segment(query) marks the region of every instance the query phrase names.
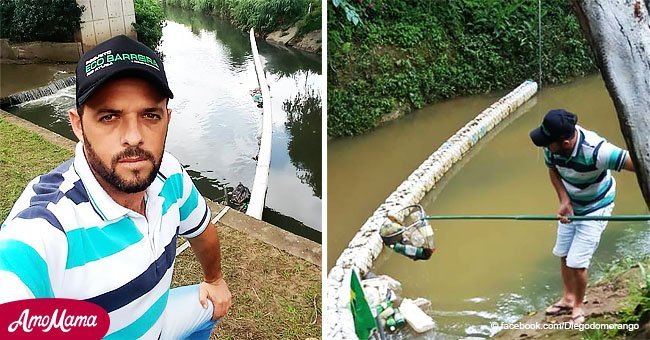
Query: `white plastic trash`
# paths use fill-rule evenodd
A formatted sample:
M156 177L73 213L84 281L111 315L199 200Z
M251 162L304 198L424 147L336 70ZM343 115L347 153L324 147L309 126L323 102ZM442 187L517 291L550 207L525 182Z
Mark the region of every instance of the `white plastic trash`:
M422 333L430 330L435 328L435 324L432 318L425 313L416 305L414 301L407 298L405 298L401 303L399 308L403 316L412 329L418 333Z

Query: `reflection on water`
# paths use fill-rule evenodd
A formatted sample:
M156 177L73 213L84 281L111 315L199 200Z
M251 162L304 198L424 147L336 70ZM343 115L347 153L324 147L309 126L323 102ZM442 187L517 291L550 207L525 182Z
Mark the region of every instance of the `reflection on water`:
M168 103L173 112L165 147L183 163L199 189L207 197L220 203L240 182L252 189L261 125L261 109L257 108L250 95L257 83L248 36L227 22L195 12L166 7L167 20L160 49L163 53L166 73L175 98ZM297 234L319 242L321 238L321 133L321 69L319 57L290 51L269 45L260 39L258 45L272 95L273 123L272 157L266 203L263 219ZM67 119L67 110L74 105L74 88L67 88L51 97L26 104L10 111L69 138L73 138ZM285 102L290 104L285 112Z
M434 317L442 333L458 336L472 335L486 337L499 330L490 326L491 321L514 322L530 311L543 309L561 294L558 259L551 254L556 232L556 224L552 221L437 221L433 224L436 235L437 249L430 261L416 263L388 251L384 251L376 263L375 271L393 276L402 282L404 296L421 296L431 299ZM578 114L580 124L599 133L615 144L625 147L613 106L600 77L592 76L564 86L543 89L537 97L537 104L519 116L506 121L507 126L490 140L479 142L478 149L471 152L471 157L455 175L424 198L422 203L429 215L456 214L554 214L558 206L556 195L549 181L541 150L532 146L527 133L540 124L543 116L549 109L562 107ZM650 231L646 222L610 222L603 236L591 268L591 280L600 275L608 263L626 256L643 256L650 253ZM617 196L614 214L645 214L647 210L634 175L628 172L614 173L617 183Z
M321 136L321 127L322 123L321 116L321 97L312 90L311 92L298 94L295 98L286 100L283 104L283 110L288 113L285 125L293 137L289 142L288 149L293 165L299 169L298 176L302 183L308 184L313 190L313 194L317 197L322 198L321 187L321 162L312 156L313 150L319 147ZM305 147L305 145L311 145L311 147Z

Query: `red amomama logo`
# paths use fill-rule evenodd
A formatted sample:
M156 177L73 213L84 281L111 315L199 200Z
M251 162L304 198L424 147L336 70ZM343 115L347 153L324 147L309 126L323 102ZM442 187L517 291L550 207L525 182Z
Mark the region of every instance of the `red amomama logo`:
M101 339L108 331L110 320L105 310L98 306L89 302L70 299L51 298L37 299L23 300L0 304L0 339Z

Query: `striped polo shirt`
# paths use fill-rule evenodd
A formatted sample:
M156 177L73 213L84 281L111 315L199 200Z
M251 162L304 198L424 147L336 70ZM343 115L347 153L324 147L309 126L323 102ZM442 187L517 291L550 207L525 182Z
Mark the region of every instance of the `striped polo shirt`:
M552 153L548 148L544 148L545 164L550 168L556 168L571 200L575 215L585 215L613 203L615 196L616 183L609 170L620 171L624 165L628 152L610 143L595 133L576 125L578 139L572 153L568 158L558 154Z
M83 300L98 304L110 314L110 326L106 339L158 338L162 328L161 316L166 306L172 276L177 236L196 237L204 231L209 221L210 212L204 200L179 162L170 154L164 153L159 171L154 181L145 192L146 217L116 203L102 188L92 173L83 152L83 144L77 143L74 158L65 162L49 173L38 177L31 181L17 201L0 229L0 303L21 299L55 297Z

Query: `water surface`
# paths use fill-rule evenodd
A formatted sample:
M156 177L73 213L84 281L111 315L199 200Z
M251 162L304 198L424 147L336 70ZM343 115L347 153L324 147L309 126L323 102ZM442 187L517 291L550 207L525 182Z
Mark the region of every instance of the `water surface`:
M556 232L556 224L551 221L438 221L433 223L438 249L429 261L414 262L385 250L375 263L374 272L390 275L403 283L403 296L426 297L432 301L433 316L441 333L453 336L490 336L499 330L490 326L491 321L514 322L530 311L543 309L560 295L561 287L558 259L551 254ZM556 195L549 181L541 150L534 147L528 137L529 131L540 124L544 114L550 109L562 107L578 114L580 124L597 132L619 146L625 147L612 103L599 76L591 76L565 85L542 89L533 103L502 123L497 134L489 134L437 187L423 199L422 203L428 214L554 214L558 206ZM610 222L592 264L591 279L597 278L610 262L627 257L640 257L650 254L650 232L646 222ZM648 213L633 173L615 173L617 192L615 214L642 214ZM364 167L365 171L376 176L392 176L392 168ZM333 197L344 190L335 186L338 182L329 176L329 196ZM413 134L402 134L399 140L405 148L415 143ZM477 105L482 101L492 101L487 97L475 97L463 100ZM348 233L331 225L327 236ZM329 211L328 216L346 214L347 210ZM405 152L396 154L406 158L410 154ZM428 121L416 117L423 125ZM374 185L383 186L380 181L374 181ZM338 151L331 147L329 153ZM446 104L463 102L453 101Z

